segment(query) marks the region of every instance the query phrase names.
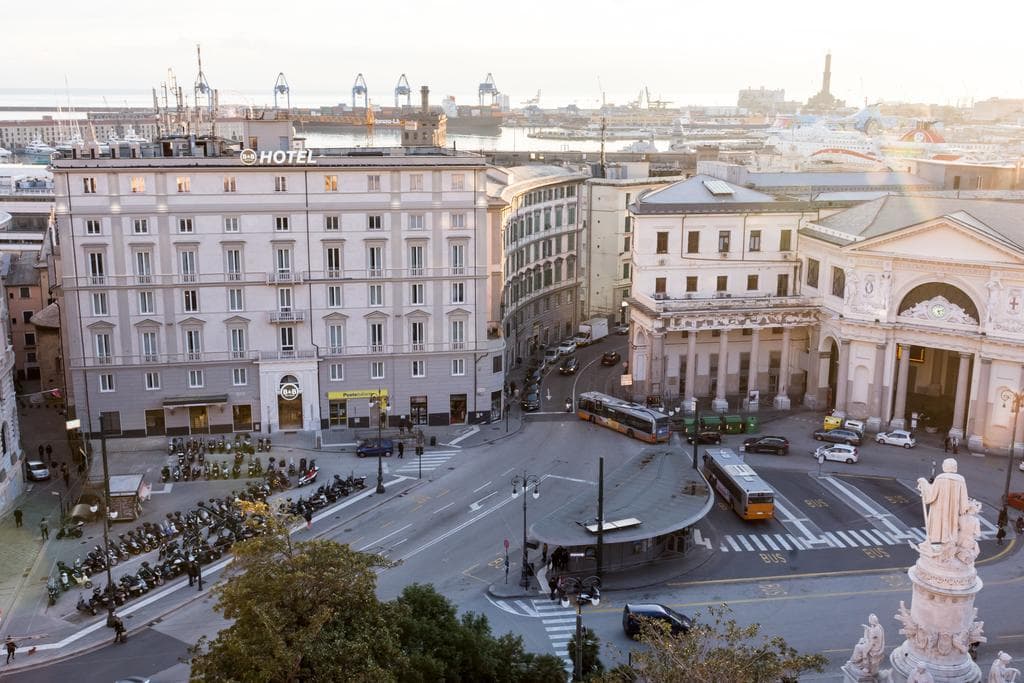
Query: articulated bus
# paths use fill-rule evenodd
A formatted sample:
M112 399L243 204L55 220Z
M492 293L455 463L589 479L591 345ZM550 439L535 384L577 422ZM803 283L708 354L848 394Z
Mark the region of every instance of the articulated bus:
M631 437L652 443L669 441L669 419L666 414L640 405L597 392L585 392L579 395L577 403L577 414L580 419L614 429Z
M774 489L765 481L731 449L723 448L709 448L704 450L702 471L711 485L742 519L746 520L769 519L774 516Z

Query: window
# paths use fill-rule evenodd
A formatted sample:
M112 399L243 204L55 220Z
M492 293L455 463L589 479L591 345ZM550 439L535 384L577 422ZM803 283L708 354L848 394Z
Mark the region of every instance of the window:
M342 363L333 363L329 365L329 377L330 381L344 381L344 367Z
M749 236L748 251L753 252L757 252L761 251L761 230L751 230Z
M28 287L20 287L19 292L19 296L23 299L31 297L30 288Z
M461 191L465 189L465 174L459 173L454 173L451 177L451 189L454 191Z
M780 245L779 250L784 252L791 251L792 230L788 229L782 229L780 235Z
M381 215L367 215L367 230L382 230L383 223Z
M421 321L414 321L410 323L410 333L412 349L414 351L423 351L425 347L425 324Z
M84 194L93 194L97 192L97 185L95 177L83 177L83 190Z
M383 249L379 246L367 247L367 262L370 277L383 277Z
M700 233L697 231L692 231L687 234L687 253L699 253L699 249Z
M424 247L420 245L413 245L409 247L409 267L410 275L418 276L423 274L424 264Z
M94 292L92 295L92 308L94 316L104 316L108 315L107 296L107 292Z
M718 238L718 251L721 253L726 253L730 251L731 231L719 231Z
M370 365L370 379L379 380L385 378L384 369L384 361L372 361Z
M238 312L243 310L243 290L240 288L231 288L227 290L228 294L228 310L232 312Z
M342 305L342 287L339 285L329 285L327 288L327 304L328 308L340 308Z
M716 277L716 291L721 292L727 291L728 285L728 276L721 275Z
M191 218L179 218L178 223L178 232L181 233L189 233L189 234L194 232L193 219Z
M98 235L102 232L101 228L101 224L100 220L96 219L88 219L85 221L86 233L88 235Z
M451 228L456 229L466 228L466 213L452 213L450 216L450 224Z
M465 346L465 321L460 319L450 320L450 329L452 348L456 350L462 350Z
M655 294L665 294L666 290L666 277L656 277L655 280Z
M278 311L284 313L290 313L292 310L292 289L289 287L281 287L277 289L278 301Z
M567 224L571 225L575 223L575 218L576 210L575 206L569 206L567 209Z
M155 314L155 301L154 292L149 290L143 290L138 292L139 310L139 314Z
M461 244L452 244L450 248L450 254L452 274L457 275L463 275L465 272L465 245Z
M157 372L146 372L144 385L146 390L160 390L160 374Z
M698 288L698 276L687 276L685 283L685 292L696 292Z
M240 281L242 278L241 253L241 249L235 248L225 250L226 273L228 281Z
M384 352L384 325L380 322L374 322L369 325L370 337L370 351L376 353Z
M133 220L133 230L134 234L149 234L148 225L148 220L144 218L137 218Z
M668 232L656 232L656 254L668 254L668 240L669 236ZM626 251L628 251L627 247Z
M461 304L465 303L465 282L453 282L451 286L451 304Z
M190 283L197 282L196 252L192 250L183 250L179 252L179 272L183 282Z
M99 377L99 391L105 393L114 392L115 390L114 378L113 374L101 374Z
M566 236L567 242L567 251L571 251L575 249L575 233L571 233Z
M94 336L94 345L98 362L102 364L108 364L112 362L111 345L111 336L107 333L99 333Z
M190 369L188 372L188 388L200 388L204 386L204 372L200 369Z
M409 190L413 192L422 191L424 186L422 173L414 173L409 175Z
M232 233L236 233L240 231L239 217L225 217L223 224L224 228L224 232Z
M789 296L789 274L781 273L783 274L777 274L777 283L776 296Z
M199 312L198 294L198 290L190 289L183 291L183 310L186 312Z
M451 369L451 376L465 376L465 360L461 358L457 358L452 360Z
M759 278L757 274L747 275L747 290L750 291L757 290Z
M630 275L630 263L622 263L622 279L629 279Z
M275 176L275 192L287 192L287 176Z
M275 231L286 231L290 230L289 221L289 216L275 216Z
M425 287L423 283L414 283L411 285L410 300L410 304L415 305L425 305Z
M384 306L384 294L383 285L379 284L371 284L369 287L369 297L368 295L369 306L374 307L379 307Z
M145 193L145 176L132 176L130 179L130 191L133 193Z
M340 228L340 216L336 215L326 215L324 218L324 227L325 231L338 231Z
M233 176L223 176L223 191L226 193L232 193L237 191L236 178Z
M327 326L327 337L329 352L333 354L338 354L343 353L344 347L344 328L342 324L331 324Z
M231 349L231 359L241 359L245 358L247 349L246 338L246 329L237 327L229 329L229 334Z
M338 192L338 175L324 175L324 192Z
M425 218L423 214L410 214L408 217L408 229L413 230L423 230L425 226Z
M186 357L187 360L201 360L202 352L202 343L200 330L196 329L190 329L185 331L185 336L184 334Z
M623 246L622 252L627 253L631 251L631 236L628 235L624 237Z
M371 192L377 192L381 191L381 179L379 175L367 175L367 190Z
M243 386L247 385L247 368L232 368L232 382L233 386Z
M295 348L294 341L294 327L286 326L279 329L279 351L283 357L290 357L294 355Z
M275 250L277 273L279 277L291 277L291 248L278 248Z
M191 180L189 176L178 176L176 179L176 187L178 193L185 193L190 192L191 188Z
M158 333L154 331L146 331L141 333L140 339L144 362L159 362L159 346Z
M23 323L30 323L33 315L33 311L29 310L30 311L23 311L22 316L23 314ZM17 320L12 318L12 321Z
M817 260L812 258L808 258L807 263L807 285L816 288L818 287L820 262Z
M411 363L411 376L414 378L422 378L426 376L425 369L425 360L413 360Z
M34 333L25 333L24 338L24 342L26 347L34 347L36 343L36 338Z
M329 247L325 249L325 260L328 278L341 278L341 247Z

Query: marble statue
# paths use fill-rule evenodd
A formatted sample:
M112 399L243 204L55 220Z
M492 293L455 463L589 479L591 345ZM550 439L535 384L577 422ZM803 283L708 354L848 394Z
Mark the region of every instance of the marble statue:
M910 674L907 678L907 683L934 683L934 679L925 665L919 664Z
M987 679L987 683L1013 683L1021 673L1019 669L1007 666L1013 657L1001 650L991 667Z
M859 301L860 296L859 285L859 279L855 269L851 268L846 270L845 277L845 304L848 306L855 306Z
M965 479L957 473L957 461L948 457L942 464L943 473L935 477L934 483L930 483L924 478L919 478L917 482L923 503L926 507L925 518L928 541L932 543L955 543L959 537L959 519L968 509L968 500Z
M1002 287L1001 281L997 278L992 278L986 285L989 292L989 296L987 304L987 320L990 324L995 320L999 304Z
M887 262L880 278L880 291L881 309L887 313L891 304L892 282L892 264Z
M869 656L869 644L863 636L854 647L850 660L848 660L845 667L851 670L857 677L861 678L871 676L874 672L871 671L871 664Z
M965 565L972 565L980 552L977 540L981 535L981 526L980 521L981 503L973 499L968 499L968 510L959 516L958 525L957 549L954 556Z
M868 649L867 654L870 674L877 674L885 654L885 637L884 630L875 614L871 613L868 618L868 624L864 625L864 634L863 639L868 643Z

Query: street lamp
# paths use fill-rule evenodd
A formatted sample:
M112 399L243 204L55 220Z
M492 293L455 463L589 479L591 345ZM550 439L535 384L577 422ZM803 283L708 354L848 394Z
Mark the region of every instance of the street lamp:
M64 512L64 508L63 503L62 494L60 490L51 491L51 495L54 495L58 497L60 514L60 520L62 526L63 524Z
M537 475L527 474L524 469L523 474L514 476L511 481L512 487L512 498L518 497L519 488L522 488L524 494L531 485L533 486L532 497L537 500L540 496L538 487L540 479ZM520 585L524 587L529 587L529 581L527 535L527 496L523 495L523 542L522 546L523 552L521 571Z
M378 494L384 494L386 490L383 483L382 456L382 426L385 419L388 407L388 401L382 394L380 387L376 399L371 400L369 404L370 408L378 407L378 438L377 442L378 460L378 470L376 492Z
M583 681L583 642L582 605L587 602L596 607L600 604L600 595L601 579L596 576L591 576L586 578L568 577L563 578L559 592L560 605L564 608L570 607L570 594L576 606L576 648L573 681Z
M1008 512L1009 490L1013 465L1015 440L1018 420L1024 397L1024 391L1015 392L1009 389L1004 389L999 393L1004 409L1008 406L1014 417L1008 456L1007 471L1001 510L998 517L999 527L1005 527L1008 520Z

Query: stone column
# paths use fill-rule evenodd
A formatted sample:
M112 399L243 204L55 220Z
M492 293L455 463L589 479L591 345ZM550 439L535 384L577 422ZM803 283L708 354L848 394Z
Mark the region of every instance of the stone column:
M757 411L759 407L759 401L751 401L749 398L750 393L759 389L758 384L759 372L758 368L759 350L760 328L754 328L751 333L751 346L747 382L748 397L743 399L748 411Z
M1024 451L1024 415L1019 415L1017 421L1016 428L1013 440L1012 454L1019 459ZM1018 387L1024 387L1024 366L1022 366L1021 378ZM1024 412L1024 407L1020 409ZM1015 390L1021 390L1019 388Z
M948 437L963 440L964 434L964 422L967 400L967 387L969 379L970 353L960 352L957 381L954 403L954 411L952 423L948 433Z
M989 391L992 359L986 358L980 358L979 378L974 405L973 415L969 415L968 423L969 427L969 435L967 443L969 451L984 451L984 435L987 430L988 406L990 400Z
M651 336L651 353L649 362L650 384L650 394L662 396L665 388L664 384L665 370L665 358L664 343L665 337L664 333L653 333Z
M890 422L890 429L904 429L906 424L906 401L909 377L910 357L910 345L904 344L898 344L900 355L897 374L897 379L896 396L894 405L893 416Z
M726 412L728 409L728 402L726 398L727 365L728 357L728 330L720 329L717 377L717 387L712 409L717 412Z
M832 414L837 417L845 417L848 391L849 363L850 344L849 340L842 340L839 344L839 359L837 373L837 378L835 392L835 408Z
M790 360L791 328L784 326L783 331L782 345L780 357L779 379L778 392L774 399L773 404L776 409L785 410L789 410L791 406L788 394L788 384L790 377Z
M687 337L687 362L685 378L686 387L685 406L685 410L691 412L696 410L695 382L697 359L696 349L698 332L695 330L689 330Z
M873 385L873 395L870 400L869 415L866 425L867 431L877 432L881 429L884 400L884 369L887 359L886 354L887 344L876 344L875 361Z

